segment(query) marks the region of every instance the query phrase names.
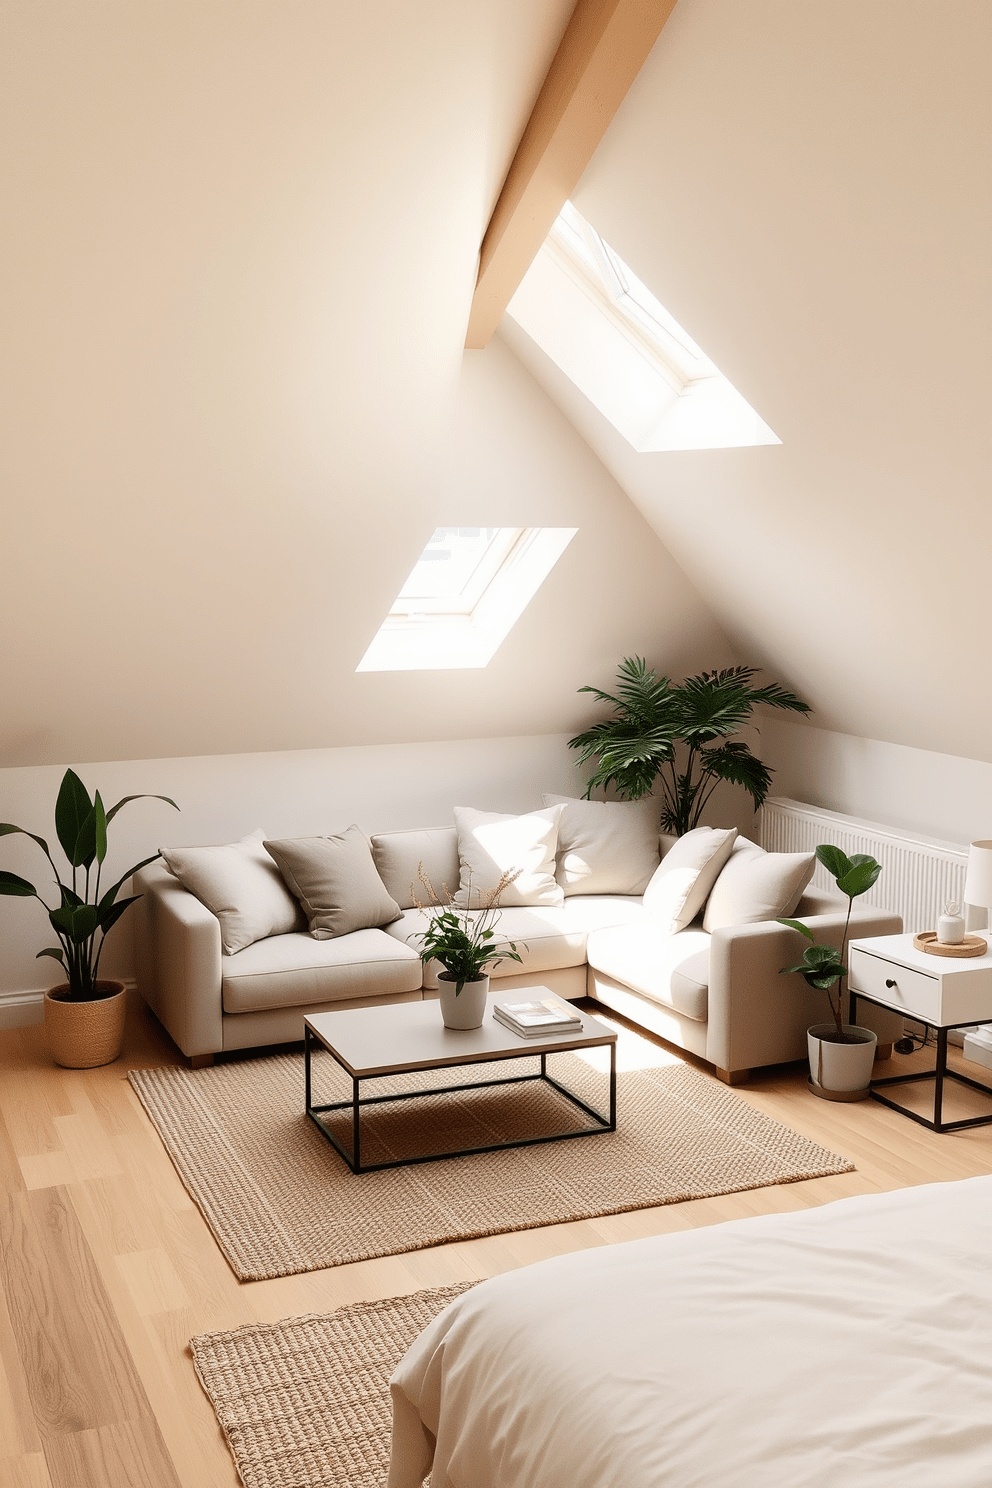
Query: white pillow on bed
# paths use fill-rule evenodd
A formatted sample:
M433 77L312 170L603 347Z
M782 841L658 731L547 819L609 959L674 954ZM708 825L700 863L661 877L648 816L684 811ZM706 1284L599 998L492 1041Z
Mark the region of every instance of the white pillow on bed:
M698 827L682 835L665 855L645 891L643 901L645 911L660 922L668 933L675 933L689 925L702 909L717 878L731 854L737 834L737 828L721 829Z

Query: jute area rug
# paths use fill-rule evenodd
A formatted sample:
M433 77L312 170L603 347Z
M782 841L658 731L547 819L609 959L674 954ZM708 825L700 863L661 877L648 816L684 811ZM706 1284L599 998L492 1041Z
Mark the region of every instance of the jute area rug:
M391 1413L388 1379L411 1344L428 1323L472 1283L421 1291L405 1297L347 1306L325 1315L312 1315L193 1337L190 1345L199 1379L218 1417L245 1488L383 1488L389 1466Z
M684 1064L618 1073L618 1131L354 1176L304 1111L303 1058L294 1052L228 1063L197 1071L169 1067L129 1073L130 1080L189 1191L239 1280L264 1279L410 1251L451 1241L514 1231L849 1171L854 1165L758 1111L715 1080ZM363 1117L363 1155L367 1161L575 1128L579 1113L548 1085L534 1082L383 1104ZM598 1109L606 1109L605 1075L574 1053L553 1056L553 1073ZM350 1085L329 1055L314 1058L314 1100L318 1105L350 1095ZM363 1093L454 1083L459 1071L446 1070L363 1085ZM465 1081L537 1067L535 1055L497 1067L475 1065L464 1071ZM340 1138L350 1141L350 1117L341 1116Z

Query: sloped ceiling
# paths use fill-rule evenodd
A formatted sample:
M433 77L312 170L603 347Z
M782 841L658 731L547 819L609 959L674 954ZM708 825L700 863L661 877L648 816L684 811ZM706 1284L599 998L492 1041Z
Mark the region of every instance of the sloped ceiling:
M972 0L815 0L681 0L573 197L577 205L779 434L782 448L638 456L505 318L502 334L624 487L718 614L740 651L804 692L824 728L980 759L992 759L989 671L992 405L992 6Z
M710 613L632 504L507 350L462 354L479 242L520 134L572 9L572 0L389 0L133 4L127 0L69 7L52 0L10 0L0 10L0 77L3 384L0 399L4 638L0 658L2 762L8 766L567 730L577 721L576 686L608 676L624 650L659 649L675 668L730 654ZM355 676L353 669L437 521L579 524L581 533L487 671Z

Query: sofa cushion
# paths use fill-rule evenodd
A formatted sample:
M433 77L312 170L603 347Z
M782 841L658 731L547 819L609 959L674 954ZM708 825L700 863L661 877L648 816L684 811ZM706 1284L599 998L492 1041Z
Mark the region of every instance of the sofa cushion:
M514 873L518 876L502 890L499 901L503 906L560 905L563 901L563 891L555 878L558 832L563 806L552 806L521 815L485 812L465 807L454 807L460 867L460 882L455 901L459 906L477 908L486 904L504 874Z
M659 838L660 803L653 798L628 802L602 802L545 794L543 800L546 806L561 805L565 808L559 826L556 877L566 897L605 894L642 895L660 861Z
M421 866L426 877L438 896L446 899L454 896L458 889L460 877L457 833L454 826L432 829L406 830L373 835L371 839L373 859L377 870L389 894L402 909L412 908L418 903L429 902L429 892L418 876Z
M304 933L283 934L255 943L235 955L221 957L223 1011L233 1014L276 1008L306 1007L331 1001L415 991L422 986L422 965L416 953L379 929L364 929L322 941Z
M288 933L302 927L301 912L272 859L263 846L264 831L259 829L236 843L214 846L161 849L162 859L169 872L216 917L220 924L222 949L228 954L233 954L266 937Z
M646 916L639 924L595 930L588 936L587 955L590 966L639 993L697 1022L706 1022L708 1015L708 981L709 935L701 929L687 929L675 934L668 934Z
M640 898L582 896L566 901L561 907L543 906L509 908L503 911L495 927L497 940L514 941L522 961L504 960L489 972L493 978L543 972L582 965L586 959L586 944L590 931L605 925L623 925L643 919ZM385 929L387 933L418 951L423 944L417 937L427 926L430 912L414 909L403 912L403 916ZM437 987L437 963L429 960L424 967L424 989L433 990Z
M352 825L343 832L332 836L265 841L265 847L275 861L290 890L299 901L307 918L311 935L318 940L344 935L362 929L379 927L396 918L402 910L388 893L375 867L369 842L357 826Z
M703 923L704 929L711 932L719 928L760 922L793 915L815 868L815 853L770 853L745 838L738 837L730 856L720 872L707 900Z
M664 933L675 933L687 927L703 908L712 887L731 853L737 834L736 828L722 829L698 827L682 835L664 856L644 893L644 908L657 922Z

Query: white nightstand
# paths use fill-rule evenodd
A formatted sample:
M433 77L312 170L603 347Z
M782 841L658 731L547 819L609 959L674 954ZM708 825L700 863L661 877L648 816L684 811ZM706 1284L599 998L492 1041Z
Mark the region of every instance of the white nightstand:
M970 958L953 958L930 955L915 948L911 934L853 939L848 947L849 985L851 996L850 1022L855 1023L858 998L901 1012L935 1030L937 1037L936 1069L872 1081L871 1096L938 1133L992 1123L992 1114L948 1122L942 1120L943 1088L946 1078L992 1096L992 1088L947 1067L947 1036L950 1029L992 1023L992 954ZM922 1080L934 1080L934 1112L932 1121L881 1094L879 1088Z

